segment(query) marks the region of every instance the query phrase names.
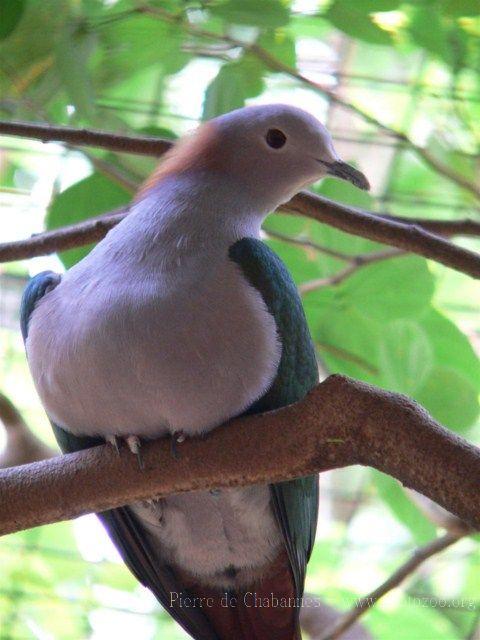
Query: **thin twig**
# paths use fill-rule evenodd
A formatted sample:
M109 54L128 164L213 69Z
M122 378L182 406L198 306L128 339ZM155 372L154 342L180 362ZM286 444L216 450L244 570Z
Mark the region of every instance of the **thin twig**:
M120 168L102 158L98 158L82 150L82 151L88 158L97 171L98 171L123 188L130 193L135 193L141 182L136 181L129 176ZM70 148L75 149L75 147L68 145Z
M300 284L298 288L302 295L324 287L337 285L341 283L351 275L364 266L395 257L405 255L405 251L393 248L355 256L348 260L350 264L343 269L330 276L316 279Z
M267 236L295 245L314 250L337 259L349 262L356 257L343 252L336 251L306 238L296 237L290 236L277 231L270 230L264 230Z
M397 587L421 565L428 559L444 550L457 542L471 531L467 529L462 533L447 533L422 547L417 548L409 559L403 564L384 582L378 587L366 596L358 600L355 606L338 620L321 638L321 640L336 640L362 616L365 612L376 604L380 598L384 596L393 589Z
M363 358L352 352L340 347L323 342L319 340L314 340L318 350L330 353L336 357L355 364L366 371L366 372L374 375L378 375L379 371L377 367L374 366Z

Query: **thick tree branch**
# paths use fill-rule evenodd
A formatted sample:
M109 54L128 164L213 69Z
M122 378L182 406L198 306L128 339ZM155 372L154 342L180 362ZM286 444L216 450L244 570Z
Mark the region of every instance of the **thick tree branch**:
M475 253L454 245L447 240L430 233L421 227L368 213L332 201L326 198L301 191L288 203L282 206L283 210L301 214L347 232L413 252L475 277L480 277L480 257ZM32 125L25 123L0 123L0 132L15 135L25 135L45 140L57 139L77 144L100 144L105 148L159 156L172 145L169 141L157 138L136 138L129 136L118 136L97 131L79 130L66 127L53 127L49 125ZM54 251L66 246L54 246L55 236L49 234L44 243L38 238L0 246L0 260L6 261L45 253L45 246L52 246ZM58 231L51 233L60 233L69 248L98 239L101 225L97 222L86 221L86 228L77 227L73 233ZM27 249L32 251L27 256L21 253ZM108 225L104 225L103 230L108 232ZM41 250L40 254L35 252Z
M366 611L372 607L384 596L393 589L399 586L404 580L418 569L420 565L430 558L454 544L469 532L467 528L461 533L453 533L449 532L423 546L416 549L408 560L403 564L386 580L381 585L364 597L359 599L356 606L339 618L330 629L327 629L326 633L322 635L320 640L336 640L342 637L343 633L353 625Z
M480 481L480 450L438 424L420 407L405 397L341 376L330 377L310 393L304 401L275 412L239 419L217 429L205 439L191 439L181 445L179 459L173 458L167 438L147 443L143 447L145 470L140 470L135 457L125 451L118 457L110 447L103 445L81 452L0 472L0 534L76 517L82 514L120 506L136 500L194 490L278 481L354 464L369 465L396 478L407 486L423 493L475 527L480 529L480 506L478 500Z

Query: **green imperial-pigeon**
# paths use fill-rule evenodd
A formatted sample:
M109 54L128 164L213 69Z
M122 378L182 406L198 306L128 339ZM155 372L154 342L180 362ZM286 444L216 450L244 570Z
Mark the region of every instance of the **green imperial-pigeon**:
M48 271L35 276L27 286L22 303L21 321L31 375L64 453L123 438L134 453L140 454L141 441L169 435L176 441L206 433L234 417L277 409L302 399L319 380L314 349L297 289L281 260L259 238L263 218L305 186L330 174L348 180L363 190L369 187L365 175L337 158L329 133L314 117L296 107L276 104L243 108L209 121L176 145L139 192L127 216L81 261L61 276ZM276 484L193 492L137 503L98 514L128 567L192 637L198 640L292 640L300 637L299 614L306 569L315 536L318 499L318 477L312 476Z

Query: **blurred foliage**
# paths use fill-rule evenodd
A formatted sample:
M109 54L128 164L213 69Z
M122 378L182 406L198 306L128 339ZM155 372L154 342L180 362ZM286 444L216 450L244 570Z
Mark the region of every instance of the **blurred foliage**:
M478 0L340 0L305 2L282 0L151 0L151 14L137 9L147 4L128 0L3 0L0 33L0 114L2 118L34 120L174 138L193 126L197 116L206 120L256 99L266 101L302 87L297 103L315 98L327 114L325 95L294 75L312 73L317 82L342 82L347 96L358 108L406 134L472 181L477 178L480 137L480 13ZM478 437L480 366L468 336L480 328L479 318L474 316L476 290L471 280L414 256L402 256L365 266L336 286L325 286L305 295L304 304L320 358L329 372L340 372L416 398L444 425L471 438ZM81 637L108 637L100 618L106 611L119 639L140 592L135 580L115 562L82 562L69 523L23 533L0 542L0 638L47 637L76 640ZM330 179L314 189L338 201L373 210L391 208L398 215L456 218L459 212L479 210L473 195L420 161L407 145L398 145L372 196ZM130 201L130 183L140 183L153 168L154 160L90 149L86 157L92 168L67 186L55 181L45 223L49 230L109 211ZM309 572L309 588L344 609L397 565L399 555L370 553L368 568L351 535L348 520L317 543ZM475 611L414 607L406 592L374 608L367 618L372 631L380 639L463 639L471 630ZM386 506L380 520L402 537L406 546L432 539L436 530L393 480L378 473L364 472L361 488ZM351 256L378 251L382 246L300 217L274 214L264 228L309 241ZM336 274L346 262L314 249L269 238L299 284ZM456 563L455 579L447 584L429 574L416 579L424 593L478 600L478 552L470 549ZM368 123L350 115L337 130L338 137L356 135L355 157L367 174L379 170L375 154L378 132ZM11 189L30 187L38 170L26 144L24 153L6 156L2 186ZM168 619L152 605L134 616L145 637L183 637ZM188 103L189 83L198 66L204 104L196 116L178 106L178 86L184 103ZM90 247L67 251L59 256L67 268L84 256ZM19 351L17 337L5 339L6 362ZM367 502L352 521L376 516ZM353 581L351 576L368 573L376 565L375 580ZM257 51L265 51L279 63L273 69ZM66 150L66 162L78 152ZM15 359L15 381L20 366Z

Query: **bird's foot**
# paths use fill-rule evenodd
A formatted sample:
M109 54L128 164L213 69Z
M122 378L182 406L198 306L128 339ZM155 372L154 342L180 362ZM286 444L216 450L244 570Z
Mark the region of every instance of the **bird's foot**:
M178 449L177 445L185 441L186 437L184 431L176 431L171 434L171 453L173 458L178 459L179 457Z
M117 455L120 455L119 438L115 435L109 435L105 438L107 443L111 445L114 449Z
M119 443L120 439L123 439L131 452L136 455L139 467L142 471L144 468L144 464L143 459L141 453L141 442L139 438L135 435L131 435L121 438L115 435L110 435L105 438L108 443L113 447L118 455L120 455L120 450Z
M137 436L131 435L125 438L125 441L128 447L133 454L136 455L139 467L142 471L144 469L144 465L143 458L141 454L141 441Z

